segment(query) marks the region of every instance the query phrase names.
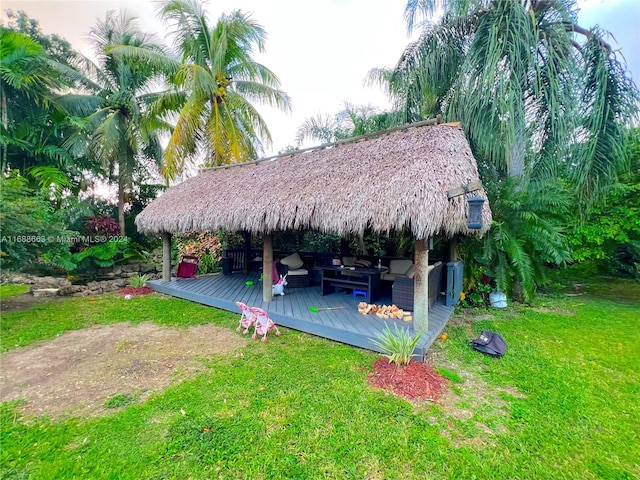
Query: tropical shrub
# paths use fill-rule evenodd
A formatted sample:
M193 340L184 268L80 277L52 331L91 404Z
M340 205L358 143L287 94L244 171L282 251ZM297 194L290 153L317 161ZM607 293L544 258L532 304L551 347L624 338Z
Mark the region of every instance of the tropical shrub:
M306 252L315 252L332 253L340 250L340 235L326 234L319 232L309 231L304 233L300 250Z
M15 172L11 172L7 175L0 176L0 218L2 229L2 237L0 245L0 268L8 270L18 270L38 262L43 255L62 255L68 252L68 244L64 241L71 234L65 229L60 217L60 212L56 212L48 198L45 190L34 191L28 185L28 180Z
M52 265L62 269L68 272L77 271L86 274L90 276L100 268L105 268L124 263L131 259L141 260L146 258L146 253L139 244L130 241L126 239L114 240L97 243L93 243L79 251L72 253L68 251L62 254L55 255L49 254L44 255L45 261Z
M218 233L214 233L209 231L191 232L175 236L178 255L178 259L184 255L193 255L200 258L200 264L198 272L202 274L220 271L221 267L222 251L222 245Z
M619 176L619 181L609 191L604 201L589 209L585 219L577 215L570 224L567 236L574 260L580 262L593 262L604 273L640 279L640 127L630 131L628 137L627 151L630 162L630 169Z
M460 297L460 306L467 308L480 308L489 305L489 295L493 290L492 286L488 283L476 282L473 288L468 294L461 292Z
M296 231L288 231L274 232L273 239L274 248L282 252L293 252L297 251L306 252L317 252L334 253L340 251L340 236L332 234L327 234L315 231L307 231L300 230ZM256 242L257 245L261 240Z
M86 220L85 225L85 231L91 235L111 237L120 235L120 230L118 225L111 217L105 216L96 216Z
M408 364L410 361L416 346L423 333L413 336L409 333L409 329L399 327L394 323L394 329L395 333L390 330L389 325L385 323L385 329L377 335L377 340L371 340L372 343L387 352L382 355L389 359L389 363L393 362L400 366Z
M500 183L496 182L484 185L490 198L493 217L492 227L482 239L467 237L460 243L460 252L465 264L465 291L472 292L481 284L490 284L511 297L517 292L517 300L529 301L534 297L537 286L545 283L547 264L561 265L570 260L570 254L563 233L563 212L567 211L569 201L565 190L559 185L553 182L530 182L526 187L512 177Z
M147 281L151 278L147 275L145 274L143 275L137 275L129 279L129 283L131 287L137 288L141 288L145 286Z

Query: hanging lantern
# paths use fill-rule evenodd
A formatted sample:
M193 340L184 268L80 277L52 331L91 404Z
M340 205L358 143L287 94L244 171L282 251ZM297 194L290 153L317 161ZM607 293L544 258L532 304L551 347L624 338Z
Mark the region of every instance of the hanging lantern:
M469 229L481 229L483 224L482 217L482 208L485 200L484 198L475 196L467 199L469 207L469 212L467 221L467 225Z

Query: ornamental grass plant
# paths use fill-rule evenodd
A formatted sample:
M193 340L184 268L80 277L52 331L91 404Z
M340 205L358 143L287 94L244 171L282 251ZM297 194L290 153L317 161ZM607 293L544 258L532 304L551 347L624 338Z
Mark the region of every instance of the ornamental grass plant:
M400 366L408 364L410 361L416 346L422 335L422 333L412 336L407 328L401 328L394 324L395 333L391 331L388 324L385 323L385 329L378 336L378 340L371 340L373 344L381 348L386 352L383 356L389 359L389 363L393 362Z

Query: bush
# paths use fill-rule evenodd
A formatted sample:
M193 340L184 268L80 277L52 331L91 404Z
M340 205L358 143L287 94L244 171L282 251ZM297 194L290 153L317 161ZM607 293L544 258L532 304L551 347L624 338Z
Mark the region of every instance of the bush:
M118 225L110 216L96 216L86 220L84 228L89 235L104 236L111 237L120 235L120 230Z
M629 170L620 174L618 183L611 188L603 202L590 208L586 213L586 219L575 217L568 227L568 239L572 248L574 261L583 262L593 262L598 265L600 272L612 275L640 279L640 127L629 132L627 152L630 160Z
M78 252L72 253L68 251L61 254L53 255L44 255L44 259L50 264L69 272L78 270L82 273L90 273L100 268L106 268L114 265L118 263L124 263L130 259L145 259L145 254L140 245L125 239L118 241L108 241L101 243L92 244Z
M179 257L186 255L193 255L200 258L200 265L198 271L201 275L211 272L216 272L221 270L222 246L219 235L209 231L201 232L189 232L176 237L176 244Z
M555 183L542 181L538 182L520 183L515 179L509 179L499 183L487 182L486 188L490 198L493 221L491 228L482 238L471 236L465 237L460 244L460 253L465 265L465 290L473 292L480 283L490 283L510 298L518 297L518 300L528 302L535 296L536 288L546 282L547 264L561 265L570 260L570 254L563 232L563 219L568 209L568 201L564 189ZM487 276L490 281L482 281Z
M56 212L45 191L35 191L29 188L27 179L12 171L8 176L0 175L0 219L2 226L2 236L0 246L0 268L8 270L19 270L36 263L44 255L63 255L68 252L68 245L65 240L71 233L66 230L60 218L60 212Z
M130 286L136 288L141 288L145 286L147 281L149 280L149 276L145 274L143 275L138 275L130 278L129 281Z
M418 342L422 335L422 332L413 337L409 334L409 329L403 328L399 328L397 324L394 324L395 335L385 322L385 329L378 336L378 340L371 340L372 343L385 351L384 356L389 359L389 363L394 362L398 365L405 365L409 363Z

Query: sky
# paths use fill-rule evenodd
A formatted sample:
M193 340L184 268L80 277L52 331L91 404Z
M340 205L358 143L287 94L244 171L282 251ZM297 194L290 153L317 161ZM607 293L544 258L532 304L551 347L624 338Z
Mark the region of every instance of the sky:
M252 13L252 17L263 26L268 34L265 53L255 55L256 60L270 68L280 79L282 88L292 98L293 110L288 114L266 107L257 106L272 133L273 143L263 154L268 156L294 144L296 130L305 119L320 114L334 115L348 102L355 105L369 105L384 110L389 108L389 103L381 89L363 85L367 72L373 68L393 67L411 39L407 34L403 16L405 0L235 0L228 2L209 0L205 5L212 24L224 13L237 9ZM153 0L112 0L96 1L74 0L0 0L0 9L24 10L30 18L38 20L43 31L48 34L55 33L65 38L78 50L87 55L92 54L87 42L88 33L97 18L104 18L106 11L125 9L132 16L137 17L142 30L157 34L162 40L165 28L158 18ZM579 23L585 27L598 25L614 35L607 40L622 53L634 82L640 84L640 0L578 0L581 8Z

